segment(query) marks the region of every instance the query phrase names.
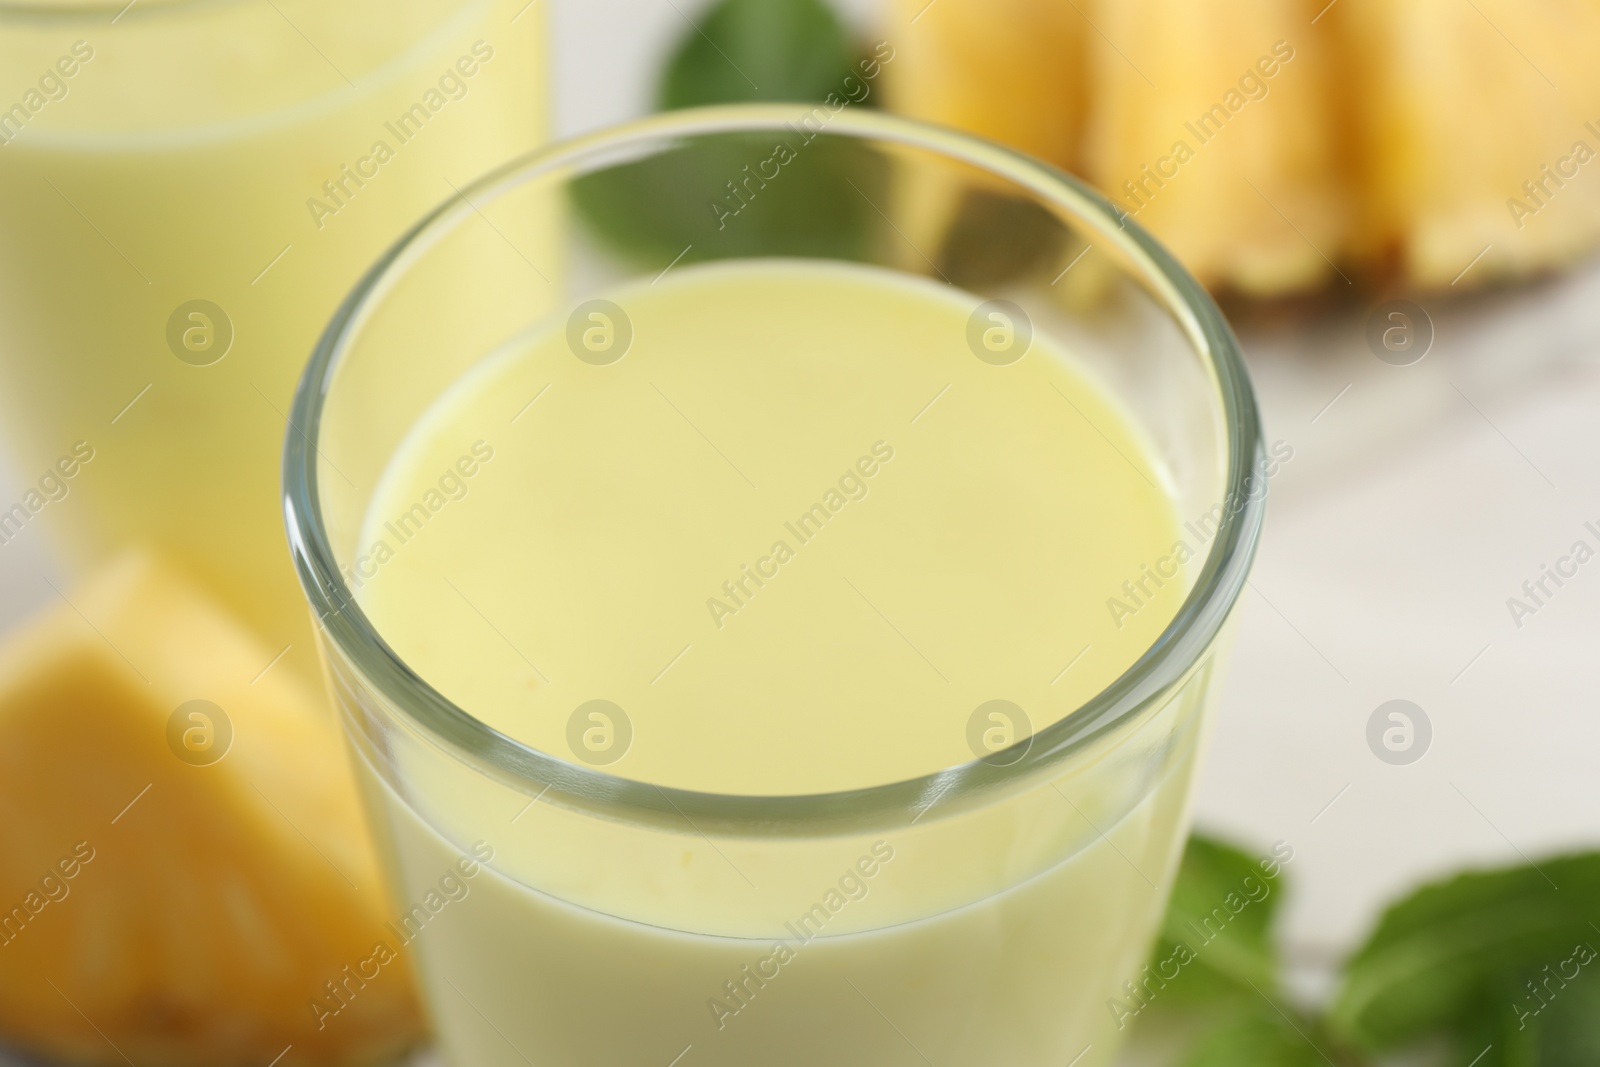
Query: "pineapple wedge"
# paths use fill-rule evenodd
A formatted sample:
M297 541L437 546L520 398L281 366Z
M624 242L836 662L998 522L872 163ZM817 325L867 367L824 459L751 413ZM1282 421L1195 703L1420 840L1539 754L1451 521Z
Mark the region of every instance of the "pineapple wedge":
M350 981L345 968L371 959L376 943L394 941L383 929L387 906L341 739L325 707L284 670L265 670L274 656L186 580L147 555L125 556L0 646L0 1040L66 1064L242 1065L363 1064L397 1054L421 1038L421 1021L405 959L396 956L369 980Z
M1462 287L1562 266L1600 245L1600 68L1591 57L1600 36L1600 8L1590 0L1556 0L1531 6L1511 0L1118 0L934 0L895 0L890 39L900 55L887 71L887 100L901 112L994 138L1085 175L1162 240L1210 288L1273 297L1357 280L1422 289ZM952 192L915 188L907 201L933 247L962 206Z
M903 114L970 132L1017 148L1066 168L1075 162L1087 83L1081 54L1086 23L1070 4L1027 0L896 0L887 34L895 58L885 67L890 106Z
M1084 22L1069 5L1026 0L895 0L885 38L895 51L884 69L887 106L899 113L982 136L1070 169L1075 161L1086 86L1082 55ZM897 175L895 215L916 254L907 256L907 269L920 269L923 263L941 260L940 250L959 213L992 186L979 171L952 171L913 170Z
M1262 296L1344 282L1334 265L1346 228L1346 212L1338 179L1338 155L1331 127L1326 36L1316 32L1300 0L1230 0L1225 4L1146 0L1142 3L1094 4L1097 33L1089 48L1092 89L1082 162L1085 173L1125 211L1159 238L1206 286Z
M1351 251L1375 268L1391 265L1420 287L1444 287L1520 275L1563 264L1595 247L1600 230L1600 70L1592 57L1600 38L1600 7L1589 0L1553 0L1529 6L1512 0L1405 0L1341 0L1323 20L1339 42L1341 76L1353 90L1348 101L1362 213Z
M888 70L888 101L897 111L998 140L1089 178L1168 245L1202 281L1214 287L1268 294L1318 284L1336 271L1320 248L1337 249L1346 213L1335 175L1335 141L1329 130L1325 47L1305 31L1308 19L1299 0L1244 0L1236 4L1055 2L1051 0L897 0L892 24L898 57ZM954 193L927 190L926 183L907 194L917 230L943 232L960 206ZM1273 47L1292 35L1300 44Z

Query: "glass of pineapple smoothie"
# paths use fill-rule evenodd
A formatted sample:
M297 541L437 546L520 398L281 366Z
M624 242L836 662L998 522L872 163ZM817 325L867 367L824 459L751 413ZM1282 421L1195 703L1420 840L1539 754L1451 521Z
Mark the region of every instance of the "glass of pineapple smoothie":
M370 271L332 320L299 387L285 457L288 532L391 875L394 918L371 958L313 995L310 1011L334 1014L393 958L415 959L448 1062L459 1064L1087 1067L1110 1062L1121 1025L1108 1000L1138 978L1187 829L1189 798L1229 620L1256 544L1271 467L1236 344L1215 306L1163 250L1077 180L993 145L841 105L720 108L671 114L546 150L472 184L421 222Z
M279 516L278 463L294 382L316 335L362 270L416 218L478 173L540 144L547 130L543 11L521 0L0 0L0 428L24 497L0 502L0 544L46 535L75 570L134 543L155 549L208 584L277 648L294 644L287 661L315 668L304 610L285 556Z

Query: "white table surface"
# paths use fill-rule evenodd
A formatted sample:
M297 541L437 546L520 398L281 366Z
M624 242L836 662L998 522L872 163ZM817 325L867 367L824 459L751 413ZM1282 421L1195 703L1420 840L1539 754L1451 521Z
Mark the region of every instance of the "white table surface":
M1270 437L1292 443L1295 457L1272 482L1267 532L1252 581L1197 803L1198 824L1251 844L1285 840L1295 845L1283 934L1299 958L1332 958L1360 938L1386 900L1418 881L1469 864L1494 864L1600 844L1600 795L1593 784L1600 747L1600 559L1587 566L1519 630L1505 602L1580 537L1600 546L1582 525L1600 516L1600 266L1491 296L1424 301L1437 327L1433 349L1421 363L1400 369L1375 360L1363 341L1365 306L1276 324L1241 324ZM569 134L645 112L660 53L703 4L662 0L542 0L553 21L558 129ZM1412 766L1385 765L1366 747L1366 722L1378 704L1397 697L1417 702L1434 724L1432 750ZM0 624L36 604L51 563L38 536L24 536L0 551ZM12 472L0 471L0 501L18 495ZM852 18L865 23L873 4L851 3Z

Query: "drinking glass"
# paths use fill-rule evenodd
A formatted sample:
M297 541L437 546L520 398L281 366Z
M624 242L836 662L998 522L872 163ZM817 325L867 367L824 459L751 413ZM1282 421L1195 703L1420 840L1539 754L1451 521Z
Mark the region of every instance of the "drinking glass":
M0 429L25 497L0 504L0 542L43 536L74 572L133 545L155 550L202 581L277 649L292 645L284 665L317 670L304 609L286 558L278 515L279 460L289 404L304 357L344 293L407 225L474 175L541 144L547 131L543 11L520 0L90 0L79 2L0 0L0 322Z
M1128 1019L1109 1002L1137 987L1186 835L1191 789L1227 632L1260 533L1268 473L1253 396L1234 339L1214 303L1162 248L1090 187L1039 162L974 138L848 106L751 105L670 113L545 149L480 179L425 217L369 271L332 319L300 383L286 444L284 505L292 550L390 874L396 919L385 952L413 954L447 1060L465 1065L708 1064L1041 1067L1108 1064ZM596 364L626 325L609 299L689 270L758 268L775 260L890 274L968 302L982 331L1027 331L1073 354L1144 438L1189 550L1164 629L1104 686L929 774L804 796L704 792L637 777L597 756L630 727L613 716L585 719L600 733L541 749L489 724L401 653L365 597L393 565L374 554L373 511L393 461L425 415L510 339L571 331L574 357ZM409 628L442 656L482 641L539 672L540 650L524 646L514 591L488 607L468 602ZM544 405L563 402L515 395L492 432L500 454ZM1037 667L1041 692L1074 668L1080 648L1061 647ZM1111 628L1106 599L1049 606ZM506 530L505 555L548 552L528 531ZM636 609L629 596L596 579L591 592L619 614ZM760 680L740 696L756 711L772 689ZM1072 479L1026 492L1074 493ZM560 604L521 603L525 613L560 612ZM784 144L796 160L766 166ZM626 663L645 679L661 664ZM1127 521L1107 502L1104 523Z

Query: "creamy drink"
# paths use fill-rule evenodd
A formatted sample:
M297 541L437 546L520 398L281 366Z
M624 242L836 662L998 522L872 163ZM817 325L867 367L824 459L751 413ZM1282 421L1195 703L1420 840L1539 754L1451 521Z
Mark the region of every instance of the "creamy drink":
M967 347L974 297L877 269L769 261L680 268L660 281L614 292L575 321L511 343L452 387L408 436L374 495L351 579L365 611L398 654L455 703L530 746L643 782L703 792L752 795L810 794L866 788L944 771L1050 725L1122 674L1170 621L1191 579L1180 567L1159 588L1143 576L1179 539L1175 507L1139 431L1066 351L1036 339L1020 362L996 367ZM551 839L574 832L535 807L478 846L499 873L482 873L416 942L445 1041L461 1064L666 1062L688 1044L698 1064L919 1064L919 1047L945 1065L1064 1064L1090 1044L1110 1051L1104 1003L1135 965L1156 922L1183 811L1190 744L1139 801L1125 809L1069 780L1011 818L1061 849L1057 856L1014 842L997 850L989 822L925 816L967 869L915 874L899 835L817 842L816 855L778 880L761 862L684 855L682 887L634 881L624 860L596 885L563 884ZM402 900L422 899L456 857L433 830L375 780L395 843ZM425 817L452 825L483 798L442 793L427 799ZM1106 606L1125 576L1145 582L1150 606L1125 617ZM751 883L735 909L688 886L744 878ZM1004 1017L1031 1000L1051 1010L999 1034L971 1020Z
M774 105L677 112L532 154L433 216L363 282L332 321L297 393L284 467L289 534L388 871L394 919L370 953L308 994L308 1011L330 1027L401 959L419 974L446 1060L461 1067L749 1067L1104 1067L1111 1062L1181 853L1219 655L1260 527L1266 460L1240 356L1214 304L1148 239L1063 175L963 136L862 112ZM1016 200L1034 232L1026 244L978 231L943 239L916 191L934 185ZM523 273L519 249L554 228L564 260L513 298L498 287Z
M260 0L75 4L62 1L12 11L0 1L0 426L26 497L0 502L0 544L44 533L72 564L86 565L134 542L157 548L222 594L276 647L295 644L288 663L314 664L279 522L279 459L293 383L322 326L358 275L423 212L490 167L541 142L545 133L544 12L519 0Z

